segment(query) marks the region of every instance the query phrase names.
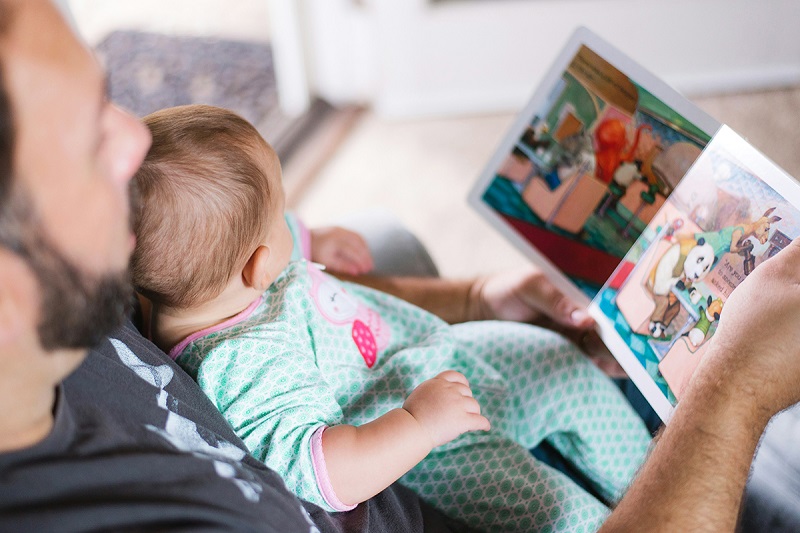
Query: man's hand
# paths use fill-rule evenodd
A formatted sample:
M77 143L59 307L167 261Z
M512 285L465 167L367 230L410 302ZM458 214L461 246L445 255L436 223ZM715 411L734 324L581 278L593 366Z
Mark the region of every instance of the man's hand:
M586 330L594 327L594 321L586 311L561 292L542 272L533 266L520 269L493 274L477 280L472 291L476 293L470 296L476 299L478 315L474 319L492 319L534 323L546 318L562 326Z
M311 260L324 265L331 271L355 276L368 273L373 269L373 260L366 242L361 235L340 227L333 226L310 229L311 241Z
M603 527L601 532L632 531L734 531L750 466L760 437L772 415L800 400L800 250L800 241L795 239L787 248L758 266L731 294L725 303L718 327L701 362L681 398L669 424L663 432L638 476Z
M571 340L588 355L597 366L612 378L627 376L594 330L595 322L584 309L562 293L541 271L532 266L467 280L450 280L438 278L410 278L398 277L384 278L368 276L349 278L345 276L339 277L389 293L423 308L452 324L478 320L503 320L531 323L557 331Z
M725 303L716 333L710 342L709 350L697 372L705 366L714 367L707 370L718 372L719 380L729 380L741 388L741 393L749 397L767 412L772 414L800 401L800 239L794 239L787 248L758 266L731 294Z
M481 278L474 284L470 296L473 303L471 307L476 319L494 319L533 323L557 331L572 341L604 372L611 377L628 377L624 371L594 330L595 322L587 312L563 293L539 270L534 267L527 267L522 269L499 273Z
M473 396L467 380L463 374L452 370L448 370L420 384L406 399L403 408L411 414L430 437L432 448L444 444L465 432L479 430L490 430L489 420L480 414L480 406Z

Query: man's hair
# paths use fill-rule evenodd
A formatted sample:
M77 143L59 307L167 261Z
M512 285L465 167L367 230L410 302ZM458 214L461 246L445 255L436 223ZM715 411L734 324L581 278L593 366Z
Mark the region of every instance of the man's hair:
M134 211L134 228L138 243L131 260L135 288L152 301L174 308L186 309L206 302L218 295L234 275L238 274L266 234L271 196L267 172L281 172L273 150L250 123L231 111L206 105L191 105L166 109L146 116L144 122L152 133L153 142L143 164L133 179Z

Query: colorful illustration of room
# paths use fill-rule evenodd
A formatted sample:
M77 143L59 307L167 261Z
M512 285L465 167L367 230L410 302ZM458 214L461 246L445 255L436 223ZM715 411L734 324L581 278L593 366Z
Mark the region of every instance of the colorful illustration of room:
M583 45L551 92L547 102L535 116L504 161L483 196L484 201L500 214L505 221L591 296L599 290L710 139L706 134L588 48Z

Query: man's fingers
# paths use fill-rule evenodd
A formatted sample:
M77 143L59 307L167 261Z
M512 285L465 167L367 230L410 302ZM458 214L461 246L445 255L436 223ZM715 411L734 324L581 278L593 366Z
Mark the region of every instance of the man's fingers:
M770 264L774 261L776 261L776 266L780 266L786 269L792 280L796 282L800 279L800 236L791 241L789 245L779 252L776 256L763 264Z
M554 302L552 305L552 317L564 325L579 329L587 329L593 327L595 323L593 318L591 317L586 309L579 306L573 300L556 289L556 295L552 296Z
M564 335L575 343L586 355L593 356L607 356L612 358L611 354L608 348L602 340L599 334L593 330L572 330L564 333Z
M612 378L624 378L628 376L613 356L597 332L592 330L584 330L573 329L561 331L564 336L570 340L601 370L607 375Z
M567 296L550 281L545 278L539 282L536 290L542 311L556 321L564 325L580 329L584 329L594 326L594 321L585 309L577 305L572 299Z
M595 326L595 322L586 309L576 306L570 313L570 320L573 326L579 329L588 329Z

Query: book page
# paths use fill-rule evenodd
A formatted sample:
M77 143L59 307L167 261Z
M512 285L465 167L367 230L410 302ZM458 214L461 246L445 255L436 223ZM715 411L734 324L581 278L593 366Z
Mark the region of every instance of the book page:
M576 31L486 167L470 195L470 203L507 238L537 263L572 298L585 305L603 285L720 125L635 62L583 27Z
M800 187L797 182L730 129L723 126L649 223L626 256L592 302L589 310L598 322L603 340L663 420L667 421L682 395L714 334L728 296L756 267L776 254L800 234Z

